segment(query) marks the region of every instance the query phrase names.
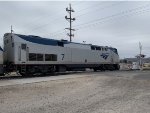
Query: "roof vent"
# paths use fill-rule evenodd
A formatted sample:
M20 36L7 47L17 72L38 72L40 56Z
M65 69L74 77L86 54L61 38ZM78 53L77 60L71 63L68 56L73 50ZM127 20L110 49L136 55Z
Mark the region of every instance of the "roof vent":
M68 40L61 39L61 41L66 42L68 42Z

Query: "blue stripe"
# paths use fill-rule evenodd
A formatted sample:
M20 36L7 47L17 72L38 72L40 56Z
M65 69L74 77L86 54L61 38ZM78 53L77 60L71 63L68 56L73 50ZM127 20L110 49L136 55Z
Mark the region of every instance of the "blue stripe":
M63 42L64 44L69 43L69 42L64 41L66 42L52 39L44 38L37 36L27 35L29 36L25 35L16 34L16 35L25 40L33 43L41 44L46 45L50 45L57 46L58 44L58 42Z
M115 48L109 47L110 51L111 50L118 55L117 49Z

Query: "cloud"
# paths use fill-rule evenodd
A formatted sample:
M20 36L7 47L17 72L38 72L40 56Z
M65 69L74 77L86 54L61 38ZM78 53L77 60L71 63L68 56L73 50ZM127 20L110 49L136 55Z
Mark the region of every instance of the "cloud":
M121 58L128 57L134 57L139 51L138 47L138 43L141 42L143 46L143 53L149 57L150 55L149 51L150 47L150 32L149 34L150 24L149 22L150 18L150 9L148 5L150 2L134 2L124 1L120 2L108 1L104 2L100 1L94 1L96 2L89 1L87 2L79 1L77 2L72 2L73 9L75 10L72 17L76 17L76 21L72 23L74 25L77 31L74 32L75 36L72 40L76 42L81 42L86 41L86 43L91 43L96 45L100 45L116 47L118 50ZM64 9L69 6L69 1L63 2L58 1L54 2L50 1L45 1L31 2L33 1L21 2L18 1L12 2L9 1L5 2L0 1L0 13L1 17L0 20L1 30L0 34L1 38L0 44L2 45L2 39L5 32L10 32L10 26L13 25L14 32L17 33L35 35L51 38L58 39L70 39L66 36L67 30L65 32L64 28L68 27L69 24L64 17L69 14ZM111 16L115 14L117 16ZM80 24L81 26L76 26ZM82 25L81 24L86 24Z

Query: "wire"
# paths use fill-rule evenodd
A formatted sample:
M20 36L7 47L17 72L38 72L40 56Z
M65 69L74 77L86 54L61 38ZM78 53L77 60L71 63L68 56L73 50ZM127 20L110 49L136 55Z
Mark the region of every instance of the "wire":
M134 12L135 13L129 14L129 15L124 15L124 16L122 16L122 17L118 18L118 20L125 19L125 18L128 18L136 14L144 14L144 13L150 12L150 9L147 9L147 10L141 10L142 11ZM102 24L102 22L101 23L96 23L88 27L87 25L85 29L87 29L87 28L91 28L98 25L98 24ZM82 30L82 29L79 29L79 30ZM124 17L124 18L121 18ZM104 22L103 22L104 23ZM111 23L112 24L112 23ZM84 28L83 29L84 29Z
M53 20L42 25L38 25L37 27L32 29L31 32L42 28L43 27L48 26L46 25L57 24L62 21L57 21L58 20L63 20L64 18L63 19L64 15L60 17L58 17L53 19ZM79 12L83 11L83 9L81 10L77 12ZM102 4L97 4L99 5L95 5L98 6ZM90 7L84 9L85 10L89 8ZM79 4L74 4L76 5L80 4L78 3ZM55 22L56 20L57 22Z
M121 2L117 3L115 3L107 6L105 7L100 8L100 9L105 9L110 7L113 6L120 4ZM77 16L75 17L79 17L87 14L89 13L85 13ZM90 7L83 9L77 12L80 12L87 9L91 7L90 5ZM102 5L100 4L96 4L96 6ZM96 10L92 10L92 12L94 11ZM51 34L53 34L52 32ZM93 7L93 6L92 5L92 7ZM60 30L59 29L59 31L60 31ZM98 9L99 9L99 8L98 8Z
M34 20L33 21L28 23L27 25L26 23L26 26L30 25L34 22L36 21L40 21L40 23L42 18L43 20L43 16L38 17L34 18ZM58 12L54 15L48 14L47 16L53 17L60 14L62 12L63 12L62 8L58 8L56 9L60 11ZM80 2L72 4L75 5L75 6L81 3L82 2Z
M146 5L132 9L126 10L119 13L108 16L101 18L90 21L85 23L74 26L75 27L83 26L88 24L92 24L91 23L103 20L111 18L122 15L133 12L133 11L137 10L148 7L150 4L148 4Z
M136 14L140 14L145 13L150 11L150 9L146 9L146 10L137 11L132 13L133 14L124 15L117 19L121 20L119 19L125 19L126 16L126 18L129 17L130 17ZM94 24L89 26L89 25L85 27L84 27L81 29L81 28L77 30L81 31L80 30L90 28L98 25L99 24L105 23L105 21L101 22L95 23ZM110 20L113 19L115 18L110 18ZM54 35L55 36L56 35L56 37L58 33ZM123 18L121 17L125 17ZM107 21L108 21L108 20L107 19ZM63 32L62 31L62 33L63 33Z
M52 18L54 19L50 22L47 22L47 23L43 25L39 25L31 30L32 31L34 31L40 29L40 26L42 28L43 27L49 24L49 23L53 24L54 22L54 21L63 19L64 18L57 17L56 18ZM40 16L40 17L25 25L26 26L33 26L31 25L36 26L31 23L35 23L35 21L39 21L40 23L46 19L43 19L43 16ZM56 16L60 14L60 12L61 12L65 11L60 8L56 10L60 10L59 11L58 13L54 15L49 14L46 16L52 17ZM79 4L81 4L81 2L78 2L73 4L75 6ZM38 23L36 22L36 24L40 24ZM60 16L63 17L65 16ZM44 20L41 20L42 19ZM58 24L58 21L57 22Z
M114 3L104 7L98 8L97 8L94 10L89 11L92 12L98 9L100 9L100 11L105 10L103 9L109 8L113 6L119 5L121 2L117 3ZM85 15L89 13L90 12L86 13L76 16L76 17L80 17ZM97 6L98 6L98 5L97 4Z
M88 24L86 23L78 25L74 26L77 27L78 26L79 29L78 30L84 29L86 25L86 28L90 26L94 26L100 23L100 22L103 23L100 21L104 20L107 21L105 20L109 20L113 18L118 16L123 15L130 13L132 13L132 12L137 10L142 9L150 5L150 4L146 4L148 5L141 6L136 8L123 11L120 13L114 14L110 16L105 17L98 19L97 19L93 21L88 22ZM64 30L65 29L61 30L60 30L50 34L52 34L52 36L56 36L60 34L65 33Z

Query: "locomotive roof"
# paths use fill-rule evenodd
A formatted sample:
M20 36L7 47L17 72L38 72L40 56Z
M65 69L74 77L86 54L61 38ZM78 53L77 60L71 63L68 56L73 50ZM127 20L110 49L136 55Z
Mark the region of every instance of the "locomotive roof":
M107 48L111 50L115 53L118 54L117 51L117 49L112 47L105 46L101 46L89 44L78 43L74 42L70 42L67 40L59 40L53 39L45 38L38 36L32 35L28 35L14 34L15 35L16 35L21 38L27 41L39 44L48 45L58 46L58 42L62 42L64 44L75 44L84 45L92 47L93 46L94 47L98 47ZM8 34L12 34L10 33L6 33L5 32L4 37L8 35ZM1 52L2 51L4 50L0 48Z
M39 44L48 45L58 46L58 42L63 42L63 44L71 44L69 43L76 44L85 45L99 47L106 47L110 49L116 49L111 47L105 46L101 46L90 44L86 44L74 42L70 42L67 40L62 40L64 39L60 40L52 39L40 37L41 36L29 35L15 34L13 35L16 35L25 40L31 42ZM5 33L8 34L10 33Z
M25 40L28 41L35 43L46 45L52 45L57 46L58 44L58 42L63 42L65 44L70 44L68 43L76 44L87 45L92 46L103 47L107 47L105 46L101 46L89 44L86 44L74 42L70 42L67 40L59 40L53 39L45 38L38 36L31 35L27 35L15 34L16 35Z
M65 44L66 43L70 43L68 41L64 41L52 39L44 38L37 36L32 35L28 35L14 34L25 40L31 42L45 45L55 45L53 46L57 45L58 42L63 42Z

